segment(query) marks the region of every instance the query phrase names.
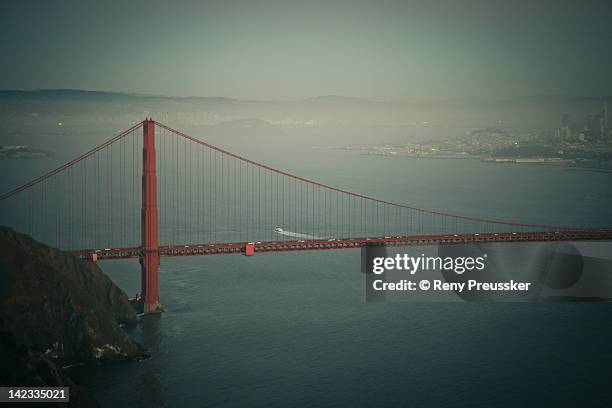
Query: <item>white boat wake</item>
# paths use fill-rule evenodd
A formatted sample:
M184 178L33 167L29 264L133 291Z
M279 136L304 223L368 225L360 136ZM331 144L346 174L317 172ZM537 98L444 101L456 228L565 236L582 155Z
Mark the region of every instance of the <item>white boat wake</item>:
M317 236L289 231L283 230L280 231L275 229L275 231L277 234L295 238L314 240L322 239L323 238Z

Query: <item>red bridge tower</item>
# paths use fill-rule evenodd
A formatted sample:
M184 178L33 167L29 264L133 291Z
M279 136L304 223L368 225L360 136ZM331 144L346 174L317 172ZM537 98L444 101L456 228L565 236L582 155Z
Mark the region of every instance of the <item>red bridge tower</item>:
M141 230L141 239L142 253L140 257L141 271L141 289L144 300L144 313L150 313L161 311L161 305L159 301L158 282L158 272L160 261L158 249L158 219L157 196L156 158L155 141L155 121L148 119L143 122L143 162L142 185Z

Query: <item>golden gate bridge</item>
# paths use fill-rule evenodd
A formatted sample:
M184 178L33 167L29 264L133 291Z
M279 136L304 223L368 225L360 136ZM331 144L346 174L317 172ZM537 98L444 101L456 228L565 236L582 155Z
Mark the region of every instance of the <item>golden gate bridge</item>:
M495 220L424 209L376 198L342 189L271 167L215 146L150 119L146 119L78 157L0 196L1 214L0 222L45 243L70 252L83 259L94 260L139 258L141 266L141 286L145 313L159 310L158 271L161 257L242 254L250 256L263 252L277 252L350 249L381 245L426 245L442 243L515 242L582 240L608 240L612 238L612 230L555 226Z

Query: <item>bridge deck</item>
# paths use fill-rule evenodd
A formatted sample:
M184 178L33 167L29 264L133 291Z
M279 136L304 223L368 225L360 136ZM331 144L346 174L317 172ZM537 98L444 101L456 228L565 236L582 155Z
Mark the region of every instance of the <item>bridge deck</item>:
M217 243L213 244L159 246L159 254L164 257L246 254L247 246L251 243L254 253L323 250L356 249L367 246L398 245L414 245L455 244L497 242L536 242L612 240L612 230L574 230L533 232L439 235L391 236L367 238L349 238L283 241ZM72 254L83 259L95 259L100 260L138 258L142 255L142 247L69 250Z

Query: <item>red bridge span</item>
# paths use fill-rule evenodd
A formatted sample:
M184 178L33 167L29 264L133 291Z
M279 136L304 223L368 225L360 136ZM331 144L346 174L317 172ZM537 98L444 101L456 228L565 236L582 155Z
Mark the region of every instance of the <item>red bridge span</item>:
M495 220L418 208L349 191L283 171L230 152L148 118L78 157L0 196L1 214L0 222L50 245L66 250L83 259L96 260L139 258L141 266L141 289L145 302L145 313L160 310L158 271L161 257L241 254L250 256L258 253L348 249L386 245L420 245L501 242L529 242L603 240L612 240L612 229L566 227Z

